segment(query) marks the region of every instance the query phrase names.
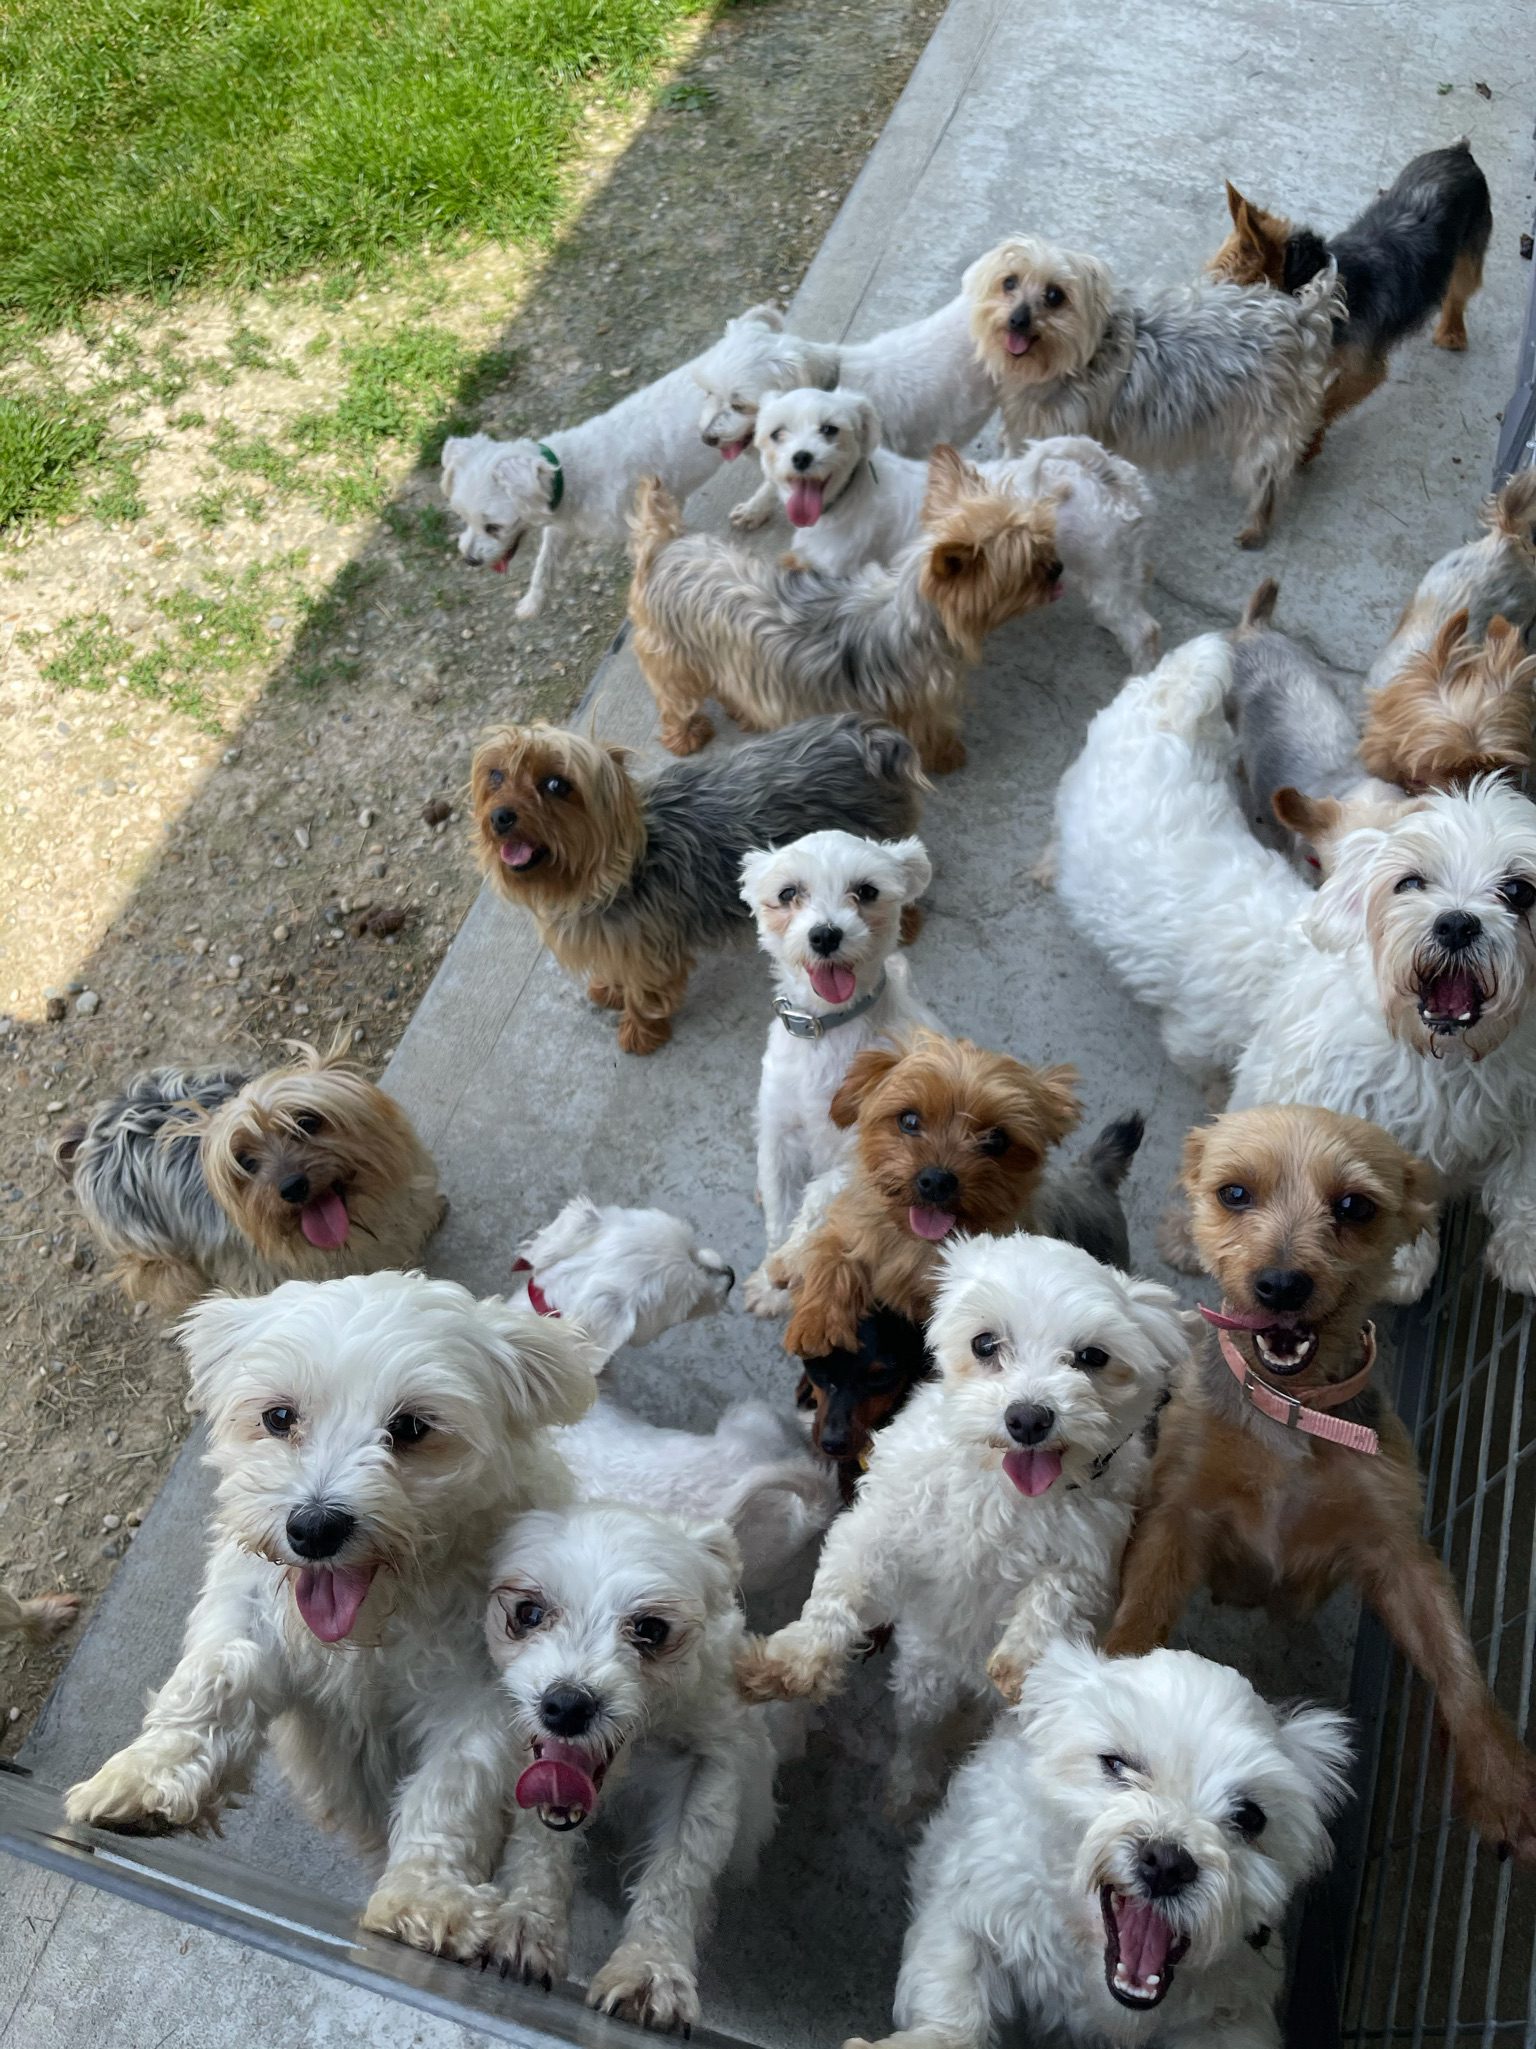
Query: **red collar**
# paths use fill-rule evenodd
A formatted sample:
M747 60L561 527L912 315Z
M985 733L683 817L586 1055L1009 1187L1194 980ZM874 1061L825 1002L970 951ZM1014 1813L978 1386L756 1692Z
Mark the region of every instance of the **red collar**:
M1362 1391L1370 1378L1375 1363L1376 1339L1374 1323L1367 1322L1362 1330L1363 1366L1347 1380L1291 1395L1258 1378L1225 1330L1217 1329L1218 1342L1229 1369L1241 1385L1249 1404L1268 1418L1290 1429L1370 1456L1379 1453L1379 1434L1365 1426L1316 1411L1338 1407Z
M529 1276L526 1285L526 1297L529 1305L538 1316L559 1319L561 1312L552 1306L534 1278L530 1262L519 1257L513 1264L513 1272L526 1272Z

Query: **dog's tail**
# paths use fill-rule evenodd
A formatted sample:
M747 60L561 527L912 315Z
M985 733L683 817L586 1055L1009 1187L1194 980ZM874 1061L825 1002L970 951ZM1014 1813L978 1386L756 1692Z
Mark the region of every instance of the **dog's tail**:
M637 580L642 581L649 576L659 555L685 532L680 505L656 475L646 475L638 481L632 512L629 516L630 552Z
M933 786L923 772L916 747L907 735L895 727L876 720L858 720L862 760L872 780L919 794L930 793Z
M1121 1187L1145 1136L1145 1118L1140 1111L1132 1111L1104 1126L1085 1151L1082 1161L1090 1176L1108 1193L1114 1193Z
M829 1524L840 1503L837 1466L807 1451L746 1473L721 1504L719 1514L735 1532L744 1562L744 1590L749 1593L773 1586Z
M1480 513L1482 523L1492 532L1511 539L1528 552L1536 552L1536 469L1526 468L1512 474L1499 490L1485 501Z
M1273 617L1279 592L1279 584L1275 578L1267 578L1256 587L1247 600L1239 625L1239 631L1250 631L1269 625Z

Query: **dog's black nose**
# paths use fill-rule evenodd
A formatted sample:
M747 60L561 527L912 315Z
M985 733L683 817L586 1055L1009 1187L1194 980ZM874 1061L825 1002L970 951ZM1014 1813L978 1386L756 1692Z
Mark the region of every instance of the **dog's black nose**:
M803 472L809 469L814 461L814 452L807 450L801 449L795 451L791 458L792 467L798 472Z
M1467 949L1482 935L1482 924L1477 916L1463 910L1442 912L1433 923L1432 934L1437 945L1446 953L1455 954Z
M706 446L715 447L719 445L720 436L715 429L712 427L703 431L701 438Z
M1147 1896L1154 1899L1172 1897L1186 1890L1199 1878L1199 1865L1184 1846L1172 1841L1157 1839L1144 1844L1137 1854L1137 1867L1142 1886Z
M853 1433L848 1425L829 1425L823 1427L819 1437L819 1450L827 1457L835 1461L847 1460L853 1453Z
M511 833L517 824L517 813L512 807L500 806L491 812L489 821L493 832L499 837L505 837Z
M588 1730L598 1713L599 1703L593 1694L584 1687L562 1682L547 1688L540 1701L540 1715L545 1726L552 1734L564 1737L578 1737Z
M835 955L841 947L845 936L842 928L829 924L821 924L809 930L808 941L813 951L824 958Z
M1014 307L1009 316L1008 324L1011 330L1018 332L1027 332L1032 324L1032 316L1031 309L1027 303L1021 302Z
M287 1177L280 1183L278 1191L283 1202L299 1207L308 1201L310 1193L310 1185L307 1177L302 1174L295 1174Z
M302 1559L318 1561L333 1557L343 1548L355 1529L355 1518L345 1510L322 1504L311 1503L291 1511L285 1524L289 1544Z
M1015 1443L1024 1448L1038 1447L1050 1436L1056 1425L1055 1411L1046 1405L1019 1402L1011 1404L1005 1413L1004 1422L1009 1435Z
M959 1190L959 1182L955 1173L941 1167L931 1166L922 1169L915 1178L914 1187L921 1204L941 1209L952 1203Z
M1253 1290L1258 1301L1265 1308L1280 1311L1297 1311L1306 1304L1314 1292L1313 1278L1303 1271L1291 1269L1264 1269L1254 1277Z

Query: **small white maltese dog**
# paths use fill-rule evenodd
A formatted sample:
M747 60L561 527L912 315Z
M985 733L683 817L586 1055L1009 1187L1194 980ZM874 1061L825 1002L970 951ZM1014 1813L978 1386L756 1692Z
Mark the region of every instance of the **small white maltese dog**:
M766 400L757 417L756 442L766 483L776 491L795 536L793 557L810 570L846 577L868 563L888 563L918 536L929 465L882 447L882 424L870 400L856 391L796 389ZM1025 443L1017 458L976 464L983 481L1023 499L1048 499L1055 509L1056 548L1064 570L1063 589L1079 593L1098 622L1117 639L1133 670L1144 670L1157 660L1161 631L1144 603L1147 578L1145 531L1153 498L1139 469L1080 435Z
M545 1426L575 1422L595 1396L591 1348L579 1326L540 1321L496 1298L480 1301L448 1281L389 1271L317 1283L290 1281L263 1298L209 1297L182 1324L195 1405L205 1411L218 1487L212 1547L178 1667L150 1701L141 1734L65 1798L70 1820L121 1829L215 1828L221 1807L246 1788L269 1733L284 1773L317 1822L345 1828L365 1851L388 1858L362 1919L368 1929L459 1958L478 1953L484 1886L503 1849L513 1761L482 1634L487 1562L496 1535L520 1512L568 1501L572 1486Z
M643 1346L680 1323L721 1311L735 1281L734 1271L718 1252L701 1245L691 1225L663 1210L601 1206L582 1195L569 1201L548 1224L520 1244L513 1269L513 1289L521 1288L528 1306L541 1315L578 1318L601 1350L603 1364L623 1345Z
M749 1648L738 1669L747 1698L824 1698L836 1689L858 1640L882 1625L896 1625L896 1661L892 1679L897 1728L889 1795L893 1813L908 1814L931 1802L943 1780L945 1722L988 1701L987 1680L1012 1701L1035 1659L1060 1635L1091 1636L1115 1603L1121 1557L1148 1465L1143 1431L1189 1347L1185 1322L1169 1289L1107 1268L1074 1246L1021 1233L959 1241L945 1255L927 1342L940 1370L874 1439L868 1469L851 1510L835 1522L823 1547L812 1591L800 1619Z
M811 833L780 848L753 850L741 863L741 895L753 912L760 945L773 964L775 1022L769 1026L757 1103L757 1177L769 1254L785 1241L810 1181L843 1165L853 1148L853 1134L832 1124L829 1106L858 1051L920 1025L938 1029L937 1020L911 994L907 962L898 955L905 914L930 885L932 866L921 840L875 841L837 829ZM788 1306L788 1296L759 1269L745 1284L746 1305L756 1314L777 1313Z
M984 2049L1007 2013L1020 2010L1028 2028L1091 2049L1280 2049L1274 2009L1285 1976L1280 1931L1292 1894L1331 1860L1327 1823L1344 1801L1350 1752L1346 1719L1323 1708L1271 1709L1240 1674L1184 1650L1112 1662L1085 1646L1058 1641L1032 1670L1019 1705L959 1769L913 1860L913 1911L895 1997L896 2033L880 2049Z
M574 1510L521 1517L497 1549L486 1632L517 1754L516 1806L505 1898L490 1919L485 1948L504 1969L547 1984L565 1975L578 1831L626 1782L638 1813L639 1862L621 1942L588 1988L589 2005L659 2029L688 2028L699 2018L696 1942L721 1876L747 1877L774 1824L774 1752L766 1710L746 1706L737 1695L731 1669L743 1640L735 1539L723 1525L691 1525L634 1508L592 1503Z

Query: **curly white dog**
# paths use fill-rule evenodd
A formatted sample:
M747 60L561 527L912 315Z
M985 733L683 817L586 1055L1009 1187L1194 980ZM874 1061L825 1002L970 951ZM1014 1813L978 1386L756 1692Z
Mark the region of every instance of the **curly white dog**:
M622 1345L644 1346L677 1324L721 1311L735 1281L734 1271L718 1252L701 1244L691 1225L664 1210L601 1206L579 1195L567 1203L550 1222L520 1244L513 1266L513 1286L539 1315L578 1318L602 1351L597 1371Z
M211 1551L178 1666L149 1703L141 1735L66 1796L70 1820L126 1829L212 1828L223 1805L246 1787L268 1734L287 1778L318 1821L346 1828L366 1851L388 1856L363 1925L419 1947L464 1957L479 1950L483 1886L503 1847L514 1765L482 1633L487 1563L496 1536L517 1513L569 1500L571 1484L545 1426L573 1422L595 1397L590 1345L578 1326L543 1321L447 1281L387 1271L319 1283L290 1281L262 1299L208 1298L183 1321L194 1403L207 1413L211 1463L220 1475Z
M1013 1700L1029 1668L1057 1636L1093 1634L1115 1602L1122 1553L1148 1466L1142 1432L1189 1347L1185 1322L1169 1289L1110 1270L1076 1247L1023 1234L963 1241L946 1254L927 1341L940 1370L877 1436L853 1508L834 1523L822 1551L812 1591L800 1619L750 1648L737 1670L749 1699L825 1697L837 1688L852 1649L872 1628L894 1623L897 1745L891 1768L890 1805L900 1815L930 1802L942 1783L946 1721L988 1700L987 1681Z
M1159 1650L1139 1659L1109 1661L1085 1645L1055 1644L1030 1674L1019 1707L960 1768L913 1861L913 1909L894 2005L897 2028L881 2049L984 2049L1004 2016L1020 2009L1028 2027L1089 2049L1280 2049L1274 2006L1285 1978L1279 1931L1295 1889L1331 1860L1327 1822L1343 1803L1350 1752L1345 1718L1323 1708L1272 1710L1238 1673L1186 1651Z

